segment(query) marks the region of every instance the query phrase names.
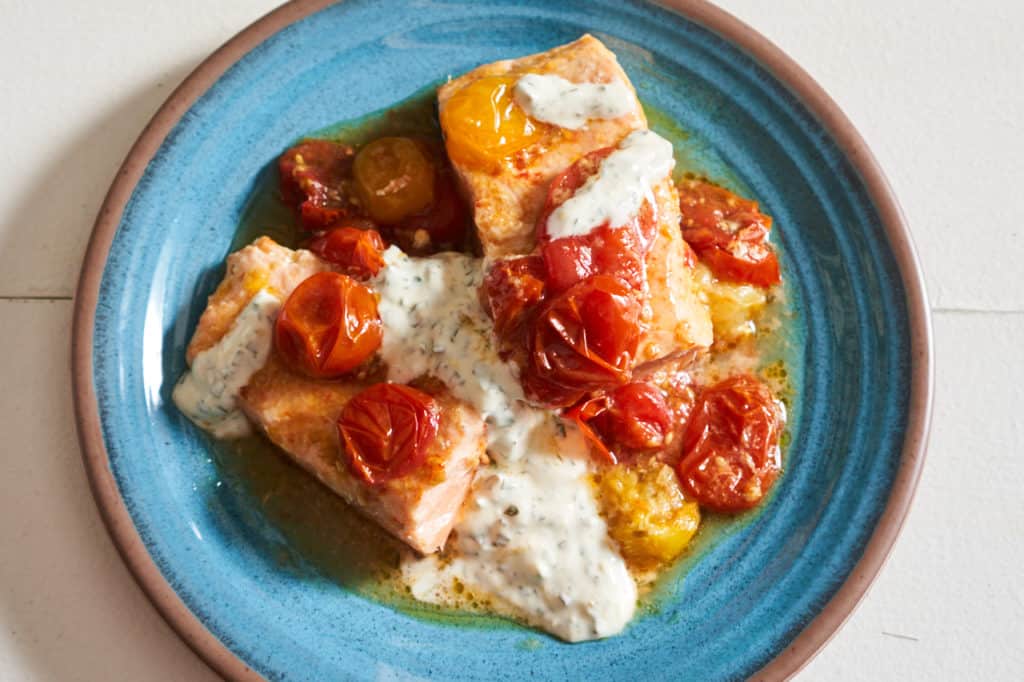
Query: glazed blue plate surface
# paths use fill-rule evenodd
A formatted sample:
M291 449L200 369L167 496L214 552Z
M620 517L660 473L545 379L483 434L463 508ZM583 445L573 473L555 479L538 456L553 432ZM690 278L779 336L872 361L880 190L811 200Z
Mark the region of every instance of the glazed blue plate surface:
M94 326L93 377L110 469L136 529L163 577L206 628L247 665L270 679L735 679L751 675L780 653L835 594L863 553L893 487L905 438L911 378L910 333L904 282L877 211L853 165L822 126L784 86L739 48L678 14L644 4L614 2L367 2L355 0L321 10L275 34L238 62L181 118L147 168L124 211L103 275ZM747 189L774 218L793 306L798 404L791 423L792 444L777 493L758 517L717 544L696 561L675 595L656 614L641 616L619 637L572 646L518 627L458 627L419 620L357 595L314 573L281 566L264 548L282 540L263 519L258 501L223 485L205 439L172 407L168 392L184 368L184 348L221 270L245 204L261 171L289 144L305 133L394 105L426 85L490 61L535 53L575 39L589 31L613 49L645 102L670 115L691 135L685 146L691 166Z

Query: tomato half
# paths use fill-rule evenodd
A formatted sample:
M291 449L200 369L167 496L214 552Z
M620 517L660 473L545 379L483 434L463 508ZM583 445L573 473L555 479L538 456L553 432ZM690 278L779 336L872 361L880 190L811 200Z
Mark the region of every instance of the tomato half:
M544 305L533 322L528 341L529 362L522 376L524 387L533 399L554 406L568 406L578 401L586 393L609 389L628 382L640 332L641 303L633 290L617 279L604 275L597 275L577 284Z
M485 307L489 312L494 322L495 331L499 338L506 339L524 325L537 305L543 300L545 292L544 267L542 259L537 256L526 256L500 260L494 263L485 278L483 290L486 301Z
M572 197L589 178L599 172L602 161L614 151L615 147L607 147L587 154L572 165L552 182L538 222L538 238L546 268L548 286L553 293L559 293L592 275L601 274L617 277L636 290L642 289L645 278L645 256L654 235L656 217L650 202L644 201L636 218L626 225L614 226L602 225L585 235L551 239L547 231L547 222L552 212Z
M301 225L306 229L313 231L327 228L348 217L356 215L358 209L348 198L344 184L351 175L354 153L353 147L328 140L313 139L302 142L289 149L279 157L278 164L282 199L298 211Z
M346 225L316 235L308 244L308 249L331 263L341 267L347 274L364 279L374 276L384 267L383 251L385 246L379 233L373 229L364 229Z
M657 450L664 447L672 429L672 412L661 391L654 385L644 382L632 382L618 388L608 394L588 399L567 412L566 416L574 419L601 458L612 463L628 458L639 452Z
M438 433L440 413L437 403L430 395L405 385L381 382L363 390L349 401L340 414L337 424L339 436L352 473L371 485L376 485L406 475L421 465Z
M773 485L781 469L780 451L778 445L784 417L769 388L761 381L749 375L741 375L726 379L700 391L683 435L682 456L676 468L684 489L705 507L719 512L737 512L755 507Z
M335 378L350 371L372 356L379 347L382 339L382 325L377 309L376 298L371 290L349 276L332 272L322 272L307 278L293 292L282 307L275 326L275 347L284 361L290 368L313 378Z
M772 221L770 217L761 213L756 202L738 196L728 190L704 181L691 179L679 184L682 235L718 278L730 281L747 283L763 287L769 287L782 281L777 257L768 241Z

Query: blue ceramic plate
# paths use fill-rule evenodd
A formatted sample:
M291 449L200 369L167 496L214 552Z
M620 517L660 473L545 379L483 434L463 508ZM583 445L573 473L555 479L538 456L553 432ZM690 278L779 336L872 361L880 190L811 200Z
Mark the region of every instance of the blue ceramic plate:
M75 330L75 377L80 432L93 488L118 547L162 613L200 654L226 676L283 679L732 679L754 675L779 678L795 671L824 643L861 596L895 539L919 472L930 401L930 330L916 262L894 200L861 140L827 97L786 57L736 20L701 2L675 2L675 10L634 2L353 2L326 7L324 2L291 3L254 25L215 54L169 100L134 148L99 217L80 285ZM703 554L659 612L638 618L621 637L571 646L517 627L457 627L416 619L360 596L311 571L282 565L268 549L284 541L264 518L258 501L221 481L207 442L169 404L169 389L184 367L184 346L216 281L254 182L282 150L304 133L390 106L430 83L485 62L533 53L592 32L614 50L645 101L666 113L691 134L684 147L690 165L748 189L775 218L787 277L798 312L794 325L800 396L785 475L762 514Z

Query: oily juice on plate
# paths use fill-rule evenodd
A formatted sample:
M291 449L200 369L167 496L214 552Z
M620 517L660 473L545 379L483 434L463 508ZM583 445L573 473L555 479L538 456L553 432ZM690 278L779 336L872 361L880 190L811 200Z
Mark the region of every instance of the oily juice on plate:
M471 600L465 612L445 609L414 600L400 578L400 559L409 548L363 516L284 456L263 437L253 436L236 441L211 441L216 463L224 482L234 494L255 499L278 539L276 561L300 574L310 571L351 591L419 618L446 623L493 627L515 627L503 619L477 613ZM791 426L795 423L793 387L800 385L795 342L782 330L789 329L794 307L785 286L776 289L760 319L759 333L728 353L766 379L790 414L782 440L784 456ZM430 86L389 110L333 125L308 137L331 138L358 145L383 136L413 136L442 139L435 106L435 86ZM276 163L271 163L260 173L231 246L232 252L265 235L287 247L299 247L303 237L293 211L280 200ZM725 535L740 529L760 512L754 511L735 516L703 513L699 531L681 557L642 593L640 611L650 614L677 592L688 569ZM701 173L700 155L705 151L692 144L689 135L667 116L646 105L651 129L673 142L677 159L676 176ZM712 178L744 193L745 188L733 177Z

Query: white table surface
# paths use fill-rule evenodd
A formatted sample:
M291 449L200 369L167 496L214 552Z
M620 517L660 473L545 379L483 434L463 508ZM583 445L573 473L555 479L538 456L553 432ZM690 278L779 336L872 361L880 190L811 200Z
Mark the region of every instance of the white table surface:
M1019 202L1024 190L1024 2L917 0L727 0L721 4L771 38L807 69L843 107L877 154L906 210L926 272L936 337L937 391L931 449L912 513L889 562L863 604L829 646L799 676L805 680L1024 680L1024 494L1024 435L1021 346L1024 342L1024 223ZM100 523L80 462L68 382L70 312L83 248L103 194L131 143L170 91L211 50L273 6L276 0L43 2L32 0L0 0L0 94L4 159L0 166L0 383L0 430L4 442L0 465L0 680L211 680L215 677L166 626L133 582Z

